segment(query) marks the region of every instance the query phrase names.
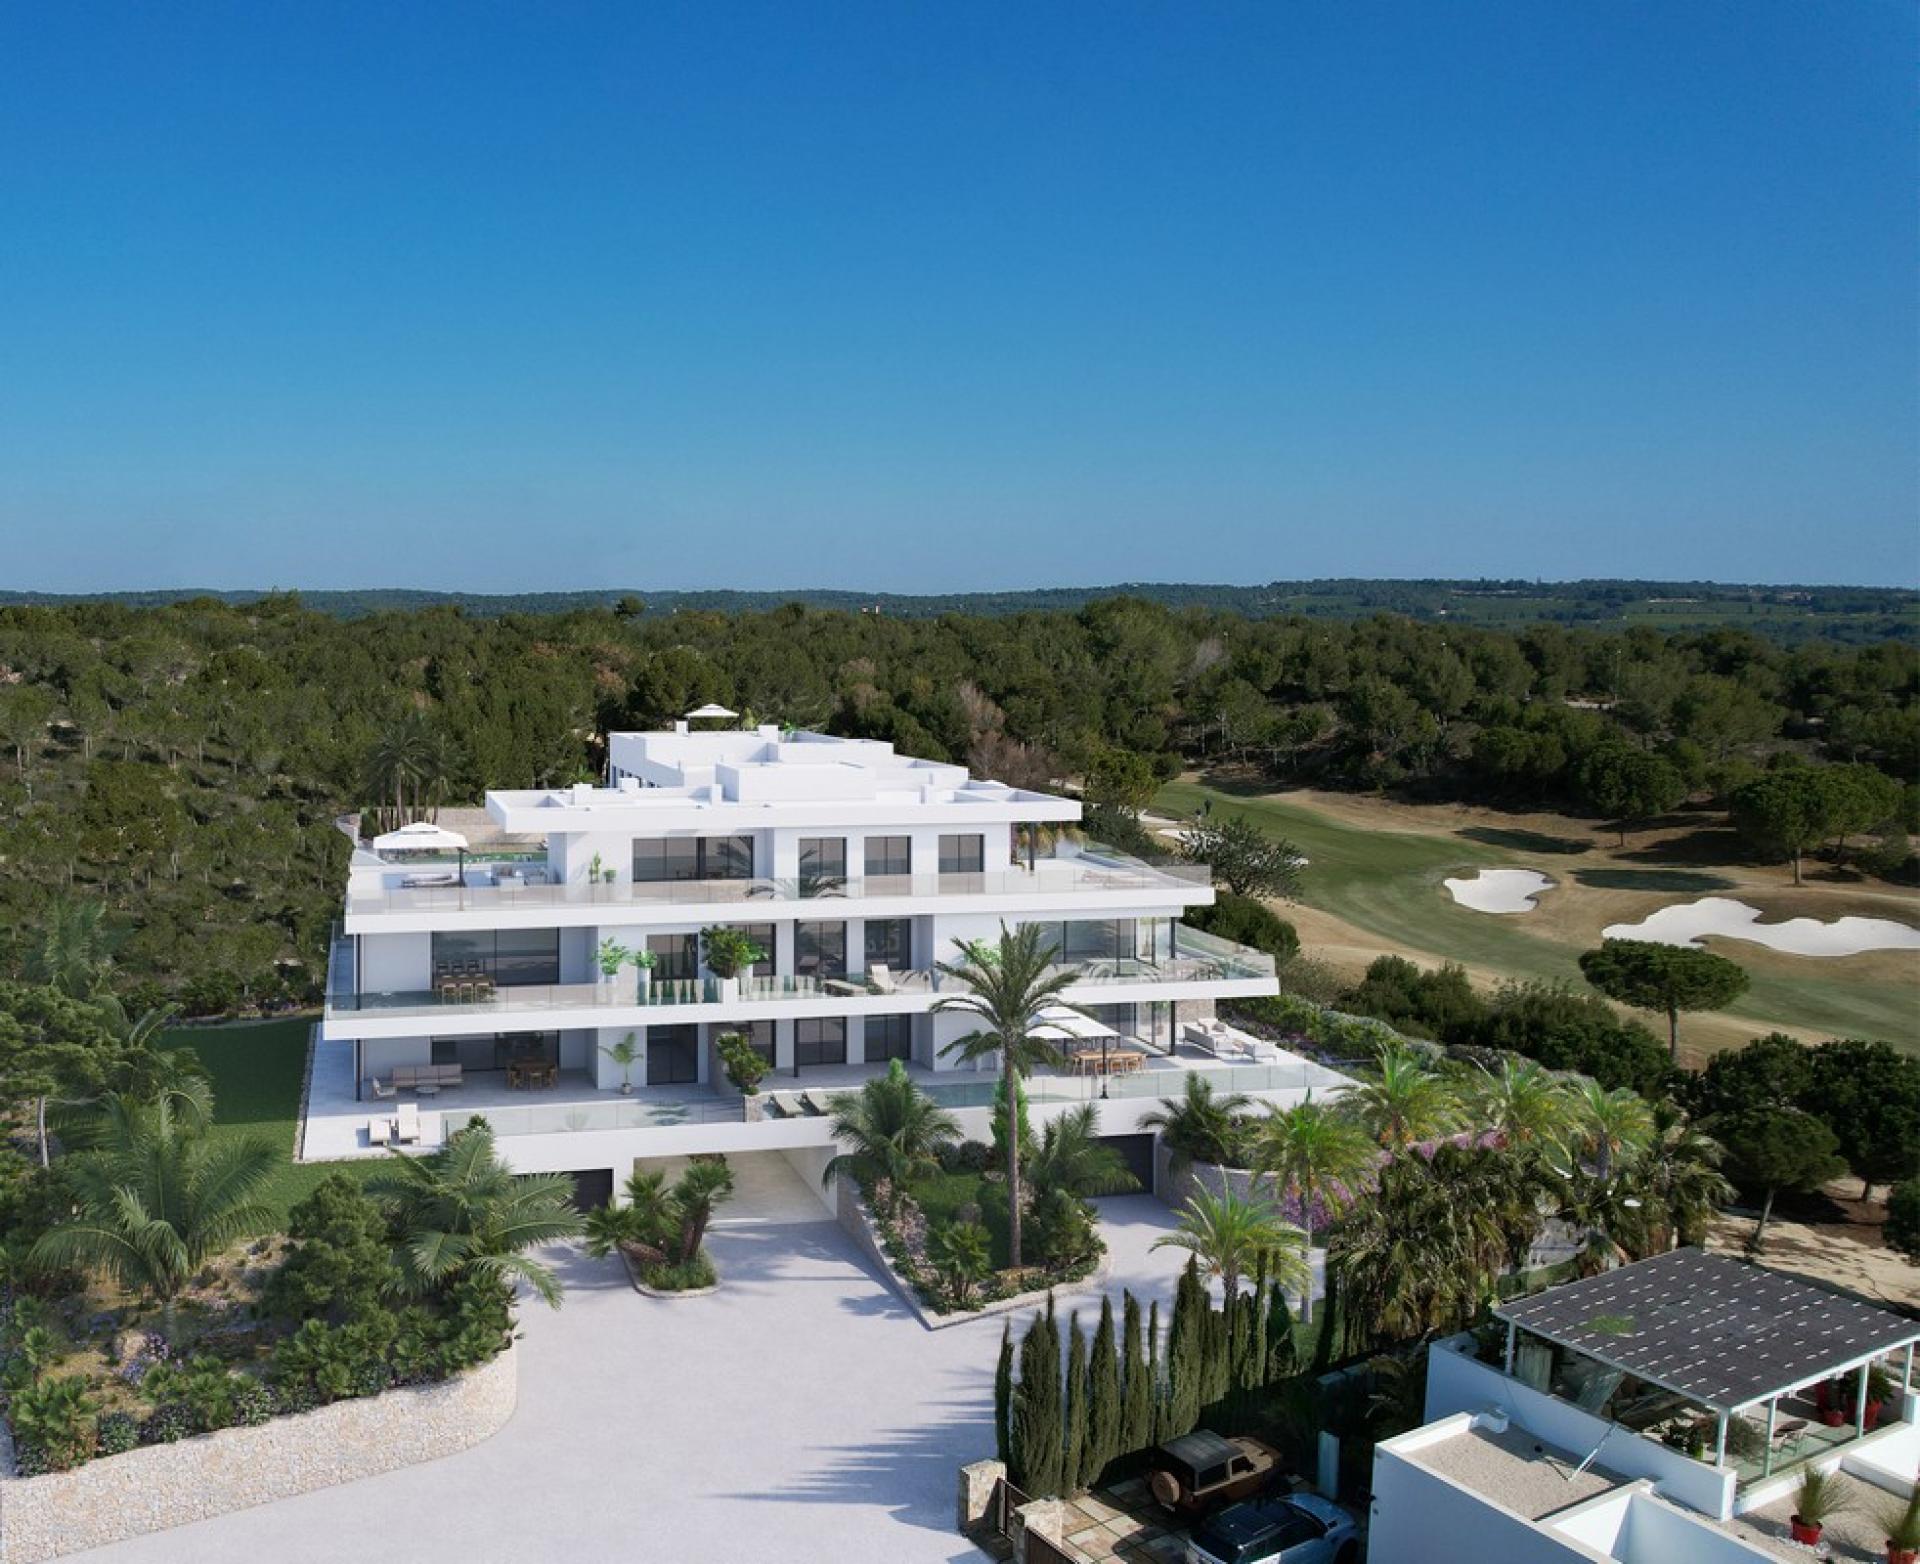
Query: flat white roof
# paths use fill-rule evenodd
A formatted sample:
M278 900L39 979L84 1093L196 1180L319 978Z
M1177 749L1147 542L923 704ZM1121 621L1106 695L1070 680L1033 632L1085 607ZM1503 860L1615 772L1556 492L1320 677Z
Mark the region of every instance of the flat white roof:
M488 813L508 831L534 833L621 829L631 821L641 830L706 829L792 823L931 824L1032 820L1074 821L1081 816L1078 800L971 777L964 766L897 754L890 743L763 726L753 731L688 731L683 724L667 732L619 732L608 735L610 785L489 792Z

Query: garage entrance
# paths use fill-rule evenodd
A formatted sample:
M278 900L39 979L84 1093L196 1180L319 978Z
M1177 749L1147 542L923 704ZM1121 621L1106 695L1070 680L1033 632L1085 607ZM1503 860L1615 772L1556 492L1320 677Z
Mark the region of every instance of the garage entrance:
M1152 1192L1154 1188L1154 1134L1148 1133L1100 1136L1100 1144L1119 1152L1128 1170L1138 1182L1138 1188L1128 1193Z
M782 1151L729 1153L726 1160L735 1180L734 1196L716 1210L713 1226L717 1228L820 1222L833 1219L821 1193L811 1187ZM635 1159L636 1171L663 1173L669 1187L688 1166L688 1158Z
M584 1214L610 1204L613 1194L613 1173L611 1169L589 1169L570 1172L566 1176L573 1180L572 1204L575 1210Z

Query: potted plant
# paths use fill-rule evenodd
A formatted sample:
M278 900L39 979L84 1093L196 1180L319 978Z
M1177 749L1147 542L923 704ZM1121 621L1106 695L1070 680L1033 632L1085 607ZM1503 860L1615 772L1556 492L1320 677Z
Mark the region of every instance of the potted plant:
M1884 1408L1894 1391L1894 1380L1885 1368L1877 1364L1869 1368L1866 1383L1866 1400L1863 1412L1863 1430L1869 1431L1875 1428Z
M599 1051L621 1068L624 1073L619 1092L623 1095L632 1095L631 1068L643 1058L643 1050L637 1042L635 1033L630 1030L621 1041L611 1047L602 1046Z
M1881 1511L1881 1518L1887 1532L1885 1557L1888 1564L1920 1564L1920 1484L1916 1484L1904 1505L1889 1506Z
M719 1002L730 1002L738 998L739 990L738 974L765 958L766 952L741 929L723 925L716 925L703 930L701 937L707 967L717 981Z
M632 953L626 946L611 938L601 939L595 953L595 961L600 973L602 987L611 988L615 983L621 970L631 959Z
M1842 1380L1834 1379L1820 1383L1816 1393L1816 1409L1823 1426L1841 1427L1848 1419L1847 1404L1851 1398L1849 1387Z
M651 950L637 949L627 953L625 960L635 969L636 999L639 1004L647 1004L650 995L651 973L656 961L655 955Z
M602 856L599 852L595 852L590 862L587 877L590 885L599 883L602 877L603 861Z
M766 1059L753 1048L745 1036L737 1032L724 1032L714 1042L728 1081L744 1095L750 1097L757 1094L760 1083L771 1068Z
M1811 1467L1804 1473L1795 1495L1794 1508L1789 1518L1792 1541L1811 1545L1820 1542L1825 1520L1848 1509L1852 1500L1844 1479L1837 1470L1824 1472Z

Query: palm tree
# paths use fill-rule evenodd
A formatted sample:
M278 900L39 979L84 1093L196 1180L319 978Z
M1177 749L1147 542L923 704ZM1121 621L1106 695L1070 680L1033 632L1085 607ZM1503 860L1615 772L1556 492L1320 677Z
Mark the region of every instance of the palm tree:
M1651 1110L1642 1096L1625 1086L1608 1091L1592 1079L1582 1078L1573 1092L1570 1146L1589 1164L1595 1178L1603 1184L1609 1181L1621 1163L1643 1153L1653 1140L1654 1124Z
M1216 1097L1212 1080L1194 1071L1186 1074L1181 1100L1162 1099L1161 1107L1139 1117L1139 1127L1158 1129L1174 1170L1179 1172L1195 1162L1224 1165L1234 1157L1245 1129L1245 1115L1253 1100L1240 1092Z
M1628 1182L1649 1210L1651 1234L1661 1248L1702 1242L1711 1216L1734 1196L1733 1187L1719 1170L1724 1153L1718 1142L1695 1127L1680 1110L1667 1103L1653 1109L1654 1135L1648 1147L1628 1168Z
M262 1138L214 1139L196 1133L180 1120L171 1100L141 1106L117 1097L108 1110L113 1121L100 1149L77 1153L63 1160L60 1173L73 1199L76 1217L44 1234L31 1251L32 1263L51 1267L74 1266L106 1272L127 1287L170 1303L204 1262L244 1237L272 1226L275 1213L256 1198L273 1177L281 1155Z
M1003 922L997 946L959 944L959 960L935 965L940 976L964 986L969 992L946 995L936 1002L934 1011L956 1011L976 1016L981 1026L942 1048L967 1062L997 1054L1010 1120L1006 1143L1009 1214L1009 1265L1016 1270L1022 1267L1022 1198L1018 1112L1022 1076L1042 1064L1059 1064L1062 1056L1039 1032L1042 1011L1057 1004L1074 975L1053 965L1052 950L1038 925L1022 925L1010 932Z
M1036 1200L1061 1193L1078 1200L1128 1192L1140 1186L1118 1152L1099 1140L1098 1109L1090 1102L1071 1109L1044 1125L1041 1141L1027 1169L1027 1178Z
M864 1082L858 1090L834 1094L828 1101L831 1135L844 1149L827 1164L822 1176L823 1186L846 1174L867 1188L884 1211L893 1212L910 1183L937 1170L939 1152L963 1138L958 1121L915 1085L897 1058L883 1075Z
M1404 1040L1393 1039L1380 1042L1374 1072L1340 1097L1341 1110L1361 1126L1378 1145L1398 1152L1416 1143L1437 1140L1457 1130L1461 1123L1460 1104L1450 1084L1434 1071Z
M424 715L410 707L380 730L367 758L367 787L375 797L392 796L390 824L397 827L406 820L409 793L418 801L420 787L437 763L433 733Z
M1567 1093L1554 1076L1535 1061L1508 1056L1497 1072L1480 1066L1480 1075L1470 1090L1468 1102L1478 1124L1499 1134L1507 1145L1517 1149L1530 1148L1551 1152L1562 1148L1571 1119Z
M1196 1254L1207 1275L1222 1279L1225 1302L1230 1309L1237 1302L1240 1276L1265 1261L1268 1275L1278 1284L1306 1293L1312 1289L1305 1232L1283 1220L1273 1205L1262 1197L1242 1198L1227 1190L1216 1196L1199 1189L1185 1203L1178 1229L1155 1240L1151 1248L1176 1247Z
M1336 1224L1328 1246L1327 1264L1342 1299L1342 1313L1368 1341L1407 1340L1465 1325L1493 1293L1507 1262L1509 1240L1498 1218L1476 1198L1462 1198L1461 1180L1471 1159L1484 1154L1443 1145L1431 1161L1418 1156L1399 1158L1383 1165L1377 1188Z
M1271 1107L1256 1131L1254 1164L1297 1198L1309 1256L1317 1204L1335 1216L1351 1202L1358 1187L1372 1173L1379 1160L1379 1151L1354 1122L1314 1101L1310 1095L1290 1110ZM1302 1321L1311 1320L1312 1300L1310 1287L1303 1295Z
M681 1262L691 1260L700 1253L706 1232L716 1208L732 1197L735 1189L734 1176L724 1156L704 1156L693 1159L675 1184L672 1196L680 1221L679 1244Z
M491 1127L477 1117L449 1137L439 1150L424 1156L395 1155L386 1173L369 1180L368 1192L391 1206L401 1238L395 1254L405 1292L424 1296L459 1277L475 1275L508 1283L517 1277L553 1308L561 1304L561 1287L549 1267L528 1257L526 1250L579 1235L583 1225L571 1206L573 1182L563 1174L513 1175L497 1157Z
M73 998L89 1000L101 992L113 966L108 932L104 922L105 904L90 898L63 894L56 896L46 910L39 937L28 952L28 975L36 982L46 983Z

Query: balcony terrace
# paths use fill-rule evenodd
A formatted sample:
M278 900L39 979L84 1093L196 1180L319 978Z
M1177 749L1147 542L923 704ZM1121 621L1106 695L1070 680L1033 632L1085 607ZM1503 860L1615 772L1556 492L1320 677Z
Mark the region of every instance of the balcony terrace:
M945 994L962 990L937 969L886 970L826 977L803 975L742 976L730 998L714 978L658 979L640 988L625 974L620 982L494 986L480 983L448 984L441 989L355 993L352 940L341 939L333 947L326 1011L328 1019L374 1014L384 1019L427 1018L435 1020L576 1011L609 1012L683 1012L693 1007L780 1005L800 1001L834 1002L874 1000L909 1002L906 1008L925 1008ZM1138 958L1088 961L1063 966L1073 977L1069 995L1085 991L1085 1003L1114 1002L1110 990L1151 985L1271 980L1276 972L1272 956L1178 923L1173 932L1175 954L1162 959ZM603 1024L621 1024L611 1014Z

